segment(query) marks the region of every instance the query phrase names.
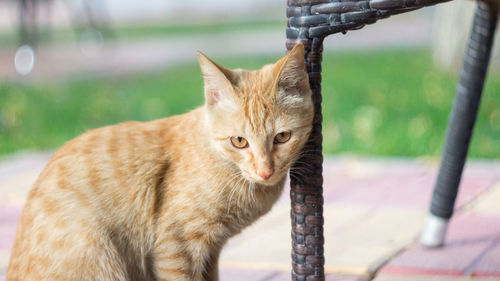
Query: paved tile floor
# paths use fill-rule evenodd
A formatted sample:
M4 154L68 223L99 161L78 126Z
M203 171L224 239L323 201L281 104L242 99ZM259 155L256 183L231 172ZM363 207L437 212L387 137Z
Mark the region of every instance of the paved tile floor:
M415 242L424 222L437 169L437 162L411 159L371 159L345 156L326 158L324 170L325 183L324 188L325 244L327 280L365 281L370 280L384 281L477 280L500 280L500 202L500 161L469 161L464 174L457 203L457 212L450 226L447 243L443 249L425 249ZM282 197L270 213L236 237L229 241L221 256L221 281L245 280L264 281L290 280L290 232L288 191ZM0 281L4 279L10 248L13 240L18 219L29 187L50 157L48 153L17 154L0 162L0 253Z

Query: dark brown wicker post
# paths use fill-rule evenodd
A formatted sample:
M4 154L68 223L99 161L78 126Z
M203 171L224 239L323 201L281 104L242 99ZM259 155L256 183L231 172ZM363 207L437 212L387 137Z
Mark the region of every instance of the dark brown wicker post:
M304 150L304 155L295 165L291 172L292 263L292 281L315 281L324 280L324 269L323 236L322 157L321 69L322 47L323 39L328 35L362 28L365 24L371 24L382 18L415 10L423 7L445 2L450 0L287 0L287 40L286 44L288 51L299 41L305 45L305 61L309 75L315 109L314 129ZM461 86L472 87L470 91L480 96L489 57L489 49L496 19L497 6L488 2L480 2L474 25L478 32L471 41L461 78L465 84L459 84L457 91L457 99L465 99ZM476 107L470 111L467 118L456 118L469 103L456 102L454 107L461 107L452 113L452 119L459 120L451 122L448 135L459 132L468 140L457 145L453 143L453 136L447 138L443 163L450 162L442 165L452 167L454 172L440 172L440 181L454 182L458 186L468 146L468 141L475 118L479 98L471 103ZM436 202L444 200L433 200L432 210L444 209L446 214L451 216L449 202L442 203ZM458 188L438 189L435 194L443 194L453 202ZM454 129L460 122L466 122L464 131ZM445 155L464 155L459 157L448 157ZM473 75L479 75L477 79Z
M292 231L292 280L301 281L317 281L324 280L323 222L322 169L322 131L321 94L321 76L322 38L315 38L311 40L305 38L300 38L296 40L287 40L287 47L289 51L299 40L304 44L306 62L315 110L314 126L309 139L305 146L303 155L295 165L296 169L291 170L290 174L291 180L291 209Z

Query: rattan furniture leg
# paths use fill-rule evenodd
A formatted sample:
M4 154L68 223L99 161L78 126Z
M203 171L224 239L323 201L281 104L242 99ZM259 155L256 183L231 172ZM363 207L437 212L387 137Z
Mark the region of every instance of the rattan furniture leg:
M290 172L291 184L291 189L290 193L291 199L292 241L292 280L301 281L319 281L324 280L323 222L322 169L323 156L322 151L321 75L322 39L318 38L312 39L303 38L286 42L289 50L300 40L305 46L305 57L315 110L314 124L310 137L303 150L301 156L296 162Z
M422 244L429 247L438 247L443 245L448 222L452 215L460 181L470 142L475 122L486 75L498 17L498 5L494 2L479 1L465 54L463 65L456 91L453 107L451 112L438 176L434 189L430 211L421 239Z

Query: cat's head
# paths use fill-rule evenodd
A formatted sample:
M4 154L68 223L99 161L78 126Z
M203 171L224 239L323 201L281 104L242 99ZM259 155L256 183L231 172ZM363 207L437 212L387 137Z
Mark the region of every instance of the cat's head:
M314 112L311 96L311 91L304 61L304 47L299 43L284 57L274 64L266 65L259 70L253 71L238 69L233 70L220 66L201 53L197 53L204 78L205 88L205 100L206 122L212 146L216 149L220 156L236 164L239 168L243 177L249 181L265 185L273 185L283 179L290 167L297 158L311 131Z

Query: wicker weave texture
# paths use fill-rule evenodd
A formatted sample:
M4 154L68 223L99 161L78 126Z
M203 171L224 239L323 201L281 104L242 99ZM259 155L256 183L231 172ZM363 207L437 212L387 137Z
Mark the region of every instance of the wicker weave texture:
M393 15L415 10L427 6L449 1L451 0L365 0L358 1L327 0L288 0L287 16L288 20L287 39L307 38L324 37L331 34L362 28L364 25L374 23L378 20Z
M308 72L315 112L313 128L309 139L303 149L301 156L296 162L290 172L291 182L291 209L292 231L292 281L323 281L324 277L323 222L323 189L322 165L323 161L322 149L321 76L322 39L315 38L311 40L301 40L305 48L306 65ZM293 48L294 43L286 45L289 49Z

